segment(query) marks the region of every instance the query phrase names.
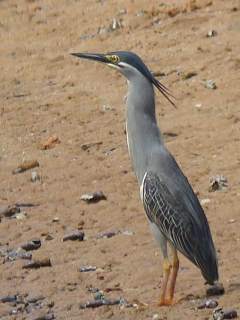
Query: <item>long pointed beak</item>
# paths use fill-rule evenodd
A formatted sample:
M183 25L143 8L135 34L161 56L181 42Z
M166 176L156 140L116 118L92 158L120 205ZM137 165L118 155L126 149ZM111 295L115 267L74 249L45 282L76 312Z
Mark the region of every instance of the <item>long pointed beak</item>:
M81 58L91 60L100 62L105 63L109 63L109 62L105 56L104 54L90 53L71 53L71 55Z

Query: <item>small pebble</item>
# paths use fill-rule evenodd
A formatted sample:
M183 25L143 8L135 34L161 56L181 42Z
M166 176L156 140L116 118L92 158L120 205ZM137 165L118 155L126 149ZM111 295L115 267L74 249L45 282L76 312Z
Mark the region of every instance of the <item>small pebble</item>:
M55 135L48 137L47 140L40 143L39 148L42 150L47 150L53 148L58 144L61 142L59 138Z
M152 318L152 320L160 320L161 318L159 314L154 314Z
M51 301L47 303L47 305L49 308L53 308L55 304L55 302L53 301Z
M17 259L24 259L31 260L32 258L32 254L25 251L20 248L19 247L16 251L15 249L11 250L7 249L7 250L1 252L1 254L4 258L4 262L9 261L15 261Z
M213 81L215 80L206 80L205 83L204 82L206 88L214 90L217 89L217 86L215 82Z
M111 300L105 299L101 299L99 300L89 301L86 303L80 304L80 309L92 308L96 308L107 305L109 306L114 305L120 305L122 300L121 299Z
M113 31L118 29L122 27L122 25L119 19L118 21L116 18L113 18L112 22L109 28L109 31L113 30L111 31Z
M18 207L26 207L30 208L35 207L41 205L37 203L38 204L30 203L16 203L14 204Z
M221 309L223 308L218 308L214 310L213 315L213 319L215 320L232 319L236 318L238 317L237 312L237 311L232 309L226 310Z
M39 167L39 162L36 160L31 160L29 161L25 161L21 164L15 169L11 172L14 174L22 173L23 172L30 169L37 167Z
M225 190L228 186L228 182L227 178L222 175L217 175L215 176L210 178L210 183L209 192L212 192L220 190Z
M9 314L12 315L16 315L18 312L18 310L16 309L12 309Z
M120 230L115 230L117 231L108 231L100 233L96 236L97 239L106 238L110 238L116 235L120 234Z
M43 267L50 267L52 266L51 262L49 258L43 258L45 259L37 260L33 261L28 263L22 266L24 267L21 268L26 269L35 269Z
M166 140L170 140L170 138L175 138L179 135L177 133L168 131L168 133L166 130L164 133L163 131L163 135L165 139Z
M96 238L98 239L105 238L110 238L117 235L122 234L127 236L131 236L134 235L134 232L130 230L122 230L124 231L118 230L112 230L108 231L102 232L98 234L97 234Z
M31 297L31 295L27 297L26 302L32 304L34 304L45 299L46 298L42 295L32 295Z
M205 304L206 306L206 308L211 308L212 309L217 307L218 306L218 302L216 300L212 300L211 299L207 300Z
M92 293L95 293L99 291L99 289L91 286L87 287L88 291Z
M124 235L130 236L134 235L134 232L130 230L125 230L120 233Z
M97 300L95 301L100 300L104 300L105 298L103 291L100 290L98 291L94 294L94 300Z
M207 198L205 199L201 199L200 202L201 205L205 205L211 202L211 200Z
M218 283L210 287L206 290L206 295L208 296L212 296L223 295L225 291L223 285L220 283Z
M236 310L224 310L224 319L233 319L238 317L237 312Z
M102 191L98 191L96 192L85 194L84 193L81 197L81 201L82 200L88 203L95 203L100 201L101 200L105 200L107 199L105 195L104 195Z
M218 306L218 302L217 301L212 299L207 299L209 300L206 300L200 303L197 308L200 309L208 308L211 309L216 308Z
M0 300L2 303L16 302L17 298L17 295L6 295L8 296L1 297Z
M127 11L124 7L123 9L120 9L118 13L119 15L123 15L127 13Z
M18 220L23 220L27 218L27 213L25 212L22 212L15 214L15 218Z
M116 150L116 147L113 147L109 149L103 151L104 154L108 156L114 151ZM105 198L104 200L106 200Z
M81 145L81 149L85 151L86 151L93 147L102 145L103 142L101 141L97 141L99 142L94 142L83 144Z
M189 71L191 72L188 72L182 75L182 79L185 80L189 79L197 75L197 72L193 71Z
M40 176L36 171L32 171L31 174L31 182L35 182L39 180L40 180Z
M1 216L4 217L11 217L17 213L21 212L20 211L20 208L18 206L14 205L11 205L7 206L0 206L0 218Z
M109 287L104 289L104 291L108 293L109 292L117 291L121 291L123 290L119 287L118 286L114 287Z
M104 112L116 110L114 108L109 105L103 105L102 108L103 113Z
M210 30L209 32L208 30L207 37L213 37L217 36L218 32L217 34L217 31L213 30Z
M87 272L96 271L97 269L97 267L95 266L84 266L80 267L80 272Z
M48 234L47 234L45 238L45 240L49 241L54 239L54 237L52 235Z
M68 234L63 237L63 241L67 241L70 240L74 241L79 240L77 241L82 241L84 240L84 236L85 236L84 232L77 230L75 231L74 231Z
M32 240L27 242L22 245L21 244L21 248L27 251L36 250L40 248L41 246L41 240L39 239L34 239Z

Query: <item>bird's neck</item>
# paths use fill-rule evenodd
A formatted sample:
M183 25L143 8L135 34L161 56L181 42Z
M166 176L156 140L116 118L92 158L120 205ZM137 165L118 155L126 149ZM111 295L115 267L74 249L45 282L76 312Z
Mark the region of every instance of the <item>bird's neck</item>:
M127 107L127 117L126 126L128 147L130 156L136 176L140 185L151 160L151 155L155 149L160 147L163 144L159 128L157 124L155 112L155 99L153 86L146 78L142 77L136 81L129 81L128 84Z

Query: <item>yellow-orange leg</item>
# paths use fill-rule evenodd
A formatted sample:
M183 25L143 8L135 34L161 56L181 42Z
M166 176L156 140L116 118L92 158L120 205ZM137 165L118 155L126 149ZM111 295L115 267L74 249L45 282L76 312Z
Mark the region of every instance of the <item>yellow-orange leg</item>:
M176 282L177 276L179 268L179 261L176 249L172 246L171 245L173 256L172 270L171 277L169 287L169 299L172 304L173 302L174 293Z
M168 281L171 270L171 264L169 262L168 258L164 258L163 265L163 279L162 288L162 292L160 297L159 306L169 305L169 301L166 298L166 294Z

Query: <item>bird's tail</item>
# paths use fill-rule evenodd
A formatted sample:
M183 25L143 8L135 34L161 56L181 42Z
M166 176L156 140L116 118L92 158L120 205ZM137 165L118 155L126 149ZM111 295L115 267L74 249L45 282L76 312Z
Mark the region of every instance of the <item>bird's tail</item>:
M200 267L201 271L202 274L208 284L213 285L214 285L214 283L218 281L219 277L218 270L218 264L216 252L214 245L212 241L210 241L210 243L204 245L205 250L200 250L197 252L202 253L197 259L198 265Z

